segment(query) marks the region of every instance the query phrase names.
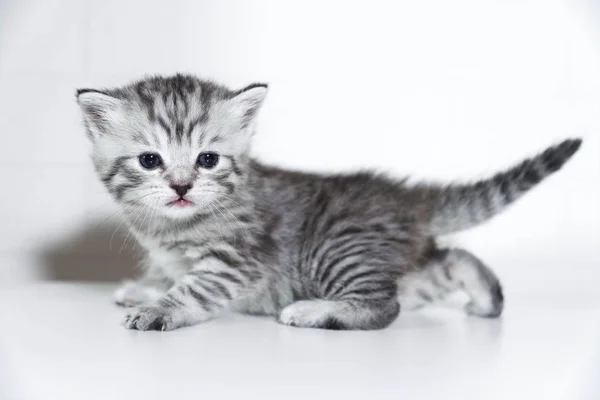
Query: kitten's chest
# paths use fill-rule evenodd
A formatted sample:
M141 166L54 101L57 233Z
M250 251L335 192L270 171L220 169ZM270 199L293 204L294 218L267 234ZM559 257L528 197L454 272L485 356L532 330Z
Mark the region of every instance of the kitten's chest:
M199 234L193 235L182 235L172 234L159 237L152 237L142 236L138 237L140 244L147 249L151 258L155 262L182 273L188 272L192 267L194 262L206 254L218 244L211 235L207 237Z
M149 258L154 268L157 268L161 271L163 275L174 281L177 281L191 270L193 264L192 262L176 252L170 251L166 251L158 247L149 250Z

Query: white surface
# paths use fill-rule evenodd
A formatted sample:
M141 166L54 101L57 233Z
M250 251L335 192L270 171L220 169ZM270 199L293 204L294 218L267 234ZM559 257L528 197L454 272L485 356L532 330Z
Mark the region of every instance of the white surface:
M124 311L111 304L110 286L66 284L41 284L5 292L0 297L1 328L0 333L0 367L7 367L3 377L7 384L1 387L8 399L46 400L95 399L290 399L409 399L513 400L530 399L598 400L600 395L600 298L584 304L570 299L556 302L554 295L514 296L509 299L505 316L499 320L476 320L448 307L413 313L404 313L388 330L367 332L337 332L284 327L267 318L239 316L226 316L202 325L169 332L140 332L127 330L118 325Z

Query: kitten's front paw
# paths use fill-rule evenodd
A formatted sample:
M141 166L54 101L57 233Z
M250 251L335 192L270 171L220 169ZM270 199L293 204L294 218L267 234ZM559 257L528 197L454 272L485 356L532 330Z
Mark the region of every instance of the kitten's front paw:
M154 287L146 286L134 281L126 281L114 292L114 298L117 305L127 307L133 307L151 303L159 298L164 293Z
M156 306L142 306L129 310L126 315L124 322L124 326L129 329L144 331L152 330L161 331L173 330L182 325L178 322L173 309Z

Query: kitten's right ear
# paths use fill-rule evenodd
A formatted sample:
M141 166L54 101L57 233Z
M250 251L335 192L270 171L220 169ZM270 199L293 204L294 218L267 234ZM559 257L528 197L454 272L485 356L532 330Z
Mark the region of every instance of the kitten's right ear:
M88 134L92 140L100 136L109 132L120 118L123 105L123 101L103 91L92 89L77 89L76 94L77 102L81 108Z

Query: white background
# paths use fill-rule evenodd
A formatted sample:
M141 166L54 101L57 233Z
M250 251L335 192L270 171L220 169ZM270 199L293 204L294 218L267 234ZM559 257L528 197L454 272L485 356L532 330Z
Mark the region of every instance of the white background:
M585 140L582 150L567 167L493 222L468 234L462 242L489 261L515 288L522 283L513 260L525 252L536 262L526 268L545 274L525 286L555 284L557 292L596 288L600 217L600 8L591 1L401 1L209 1L34 0L0 2L0 131L3 153L0 159L0 283L54 277L46 253L76 254L109 252L103 237L84 250L67 244L83 229L91 230L115 209L95 179L74 96L75 87L119 85L148 73L194 72L238 87L253 81L268 81L271 88L261 119L254 152L264 160L286 166L325 171L337 171L371 167L433 180L472 179L505 168L563 138L580 135ZM77 257L75 277L97 276ZM116 259L124 238L114 237L111 260ZM114 231L115 216L101 227ZM548 264L558 256L565 262Z
M74 94L75 88L119 85L149 73L191 72L239 87L255 81L269 81L270 92L261 118L254 151L261 159L284 166L321 171L343 171L371 167L421 179L449 180L478 178L507 167L566 137L581 136L585 143L573 161L503 215L484 226L453 238L486 260L502 278L509 296L552 296L556 303L597 299L600 274L600 6L592 0L455 1L331 1L221 0L217 1L17 0L0 2L0 220L0 288L37 280L111 280L131 261L130 244L121 248L126 237L118 233L110 240L119 220L113 216L114 206L94 176Z

